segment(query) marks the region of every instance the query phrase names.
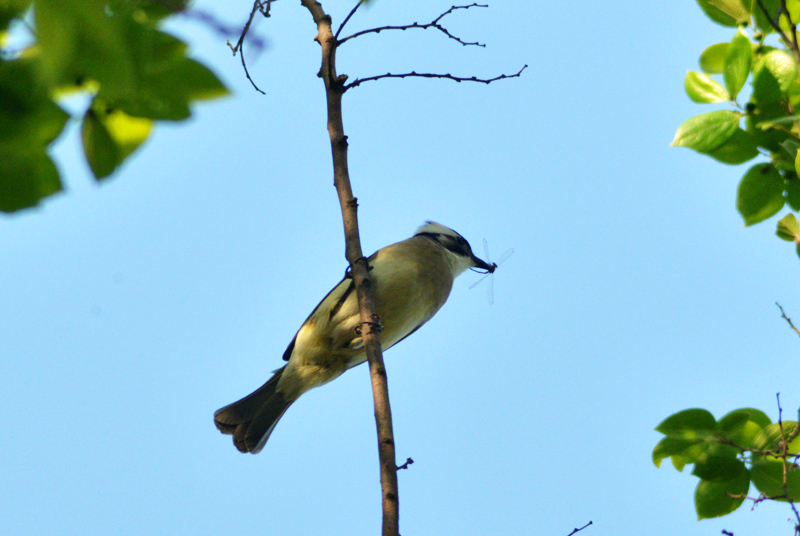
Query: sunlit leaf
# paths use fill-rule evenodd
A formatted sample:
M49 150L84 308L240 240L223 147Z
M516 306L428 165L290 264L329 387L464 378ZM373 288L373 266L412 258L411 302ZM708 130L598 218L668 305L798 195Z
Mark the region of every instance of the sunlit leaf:
M741 115L731 111L714 111L695 116L684 122L678 129L670 146L688 147L702 153L707 153L719 147L729 140L737 130Z
M724 69L726 55L729 43L719 43L707 47L702 53L699 59L699 66L705 73L716 74L722 73Z
M753 408L742 408L730 412L724 416L718 421L716 429L717 433L744 448L749 448L753 439L763 427L769 425L771 422L768 416L760 410Z
M779 50L773 50L768 53L755 64L753 79L753 98L759 103L766 103L779 100L789 88L797 76L797 67L792 57L786 52Z
M696 0L707 16L721 25L735 27L748 21L750 17L749 10L743 2L739 0Z
M728 101L730 98L724 87L716 81L704 74L693 71L688 71L684 83L685 90L690 99L698 103L711 103Z
M779 448L779 444L792 433L797 424L795 421L783 421L782 424L777 423L773 423L763 428L753 441L752 448L756 450L773 450ZM800 454L800 436L797 436L788 446L788 454L792 456Z
M744 85L749 75L752 59L752 50L749 38L739 29L734 36L726 52L723 74L726 88L729 95L735 99L741 89Z
M800 242L800 226L798 226L798 221L794 214L790 213L778 221L776 234L780 238L787 241L793 242L797 241Z

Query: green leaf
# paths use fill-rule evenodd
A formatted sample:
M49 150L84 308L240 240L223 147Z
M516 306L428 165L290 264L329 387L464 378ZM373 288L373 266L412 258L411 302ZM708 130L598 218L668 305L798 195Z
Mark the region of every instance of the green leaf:
M23 15L30 6L32 0L0 0L0 32L4 31L8 28L10 21Z
M35 67L32 61L19 59L12 61L0 61L0 140L8 143L12 141L24 145L46 145L53 141L62 131L70 116L51 100L46 89L38 83L35 73Z
M706 75L695 71L688 71L684 83L685 91L692 101L699 103L711 103L728 101L730 98L723 86Z
M736 457L741 451L733 447L716 443L710 448L695 460L692 474L704 480L715 481L726 481L736 478L741 472L746 470L744 463Z
M695 116L685 121L678 129L670 146L688 147L702 153L708 153L721 146L731 138L737 130L741 115L731 111L712 111Z
M716 422L712 414L706 410L702 409L687 409L672 415L661 422L655 429L657 431L669 437L680 439L686 439L691 440L702 439L713 434Z
M786 196L786 201L793 210L798 211L800 210L800 180L795 176L786 178L786 188L785 192Z
M773 102L781 99L791 86L793 81L797 78L797 67L792 57L787 53L781 50L772 50L763 56L755 65L753 71L753 98L760 105Z
M733 165L739 165L755 158L759 153L755 137L748 132L738 128L731 137L731 138L721 146L707 153L711 157L723 163Z
M751 446L755 450L774 450L779 448L779 444L783 441L783 439L789 436L797 425L795 421L783 421L781 430L781 424L777 423L773 423L764 427L754 439ZM797 436L788 446L788 450L787 454L794 456L800 453L800 436Z
M784 195L784 180L780 173L771 163L755 164L746 172L739 185L737 193L737 209L745 222L746 227L762 221L776 214L783 206L785 202Z
M206 100L213 99L229 95L230 93L218 78L206 67L196 61L190 59L186 59L178 64L169 74L165 82L168 83L172 80L176 85L180 85L180 88L190 100Z
M752 408L742 408L730 412L724 416L718 421L716 430L718 434L744 448L750 447L752 441L762 428L770 424L771 422L768 416L760 410Z
M772 129L776 126L791 128L796 122L800 121L800 116L792 115L780 117L772 120L758 122L756 126L761 129L764 130Z
M736 510L744 501L744 497L733 498L729 495L743 495L748 492L750 485L750 476L748 470L743 470L732 480L716 481L701 480L695 491L695 507L699 520L724 516Z
M126 95L136 91L136 82L131 45L136 40L131 37L141 26L125 13L111 13L111 8L105 0L86 0L65 2L58 0L37 0L35 9L38 45L41 49L41 75L50 87L71 83L79 79L93 79L100 83L107 93Z
M784 467L782 461L760 458L754 460L752 464L751 475L753 483L760 492L769 497L776 498L775 500L786 501L786 498L776 499L778 497L788 493L790 499L796 501L800 500L800 468L795 464L787 461L788 471L786 475L787 489L783 488L784 476L783 471Z
M750 15L748 8L739 0L697 0L700 6L709 18L721 25L725 26L736 27L749 21Z
M729 43L719 43L707 47L702 53L699 59L699 66L705 73L718 74L724 71L725 60Z
M800 243L800 227L796 218L791 212L778 222L776 235L780 238L787 241Z
M121 161L120 150L105 127L98 118L94 110L90 108L84 116L82 127L82 137L84 152L95 178L99 180L108 176L114 171Z
M723 75L728 94L729 94L734 100L744 85L749 75L752 59L752 50L749 38L739 29L734 36L726 52Z
M753 0L753 5L752 10L757 28L763 33L767 34L775 31L767 16L766 16L756 0ZM760 0L773 20L780 6L780 0Z
M745 123L747 131L752 135L757 146L765 149L773 153L781 151L781 142L787 139L788 134L785 130L781 129L766 127L766 129L762 129L758 126L769 122L756 110L754 113L748 113L745 117Z
M182 120L188 118L191 114L189 106L193 101L215 98L229 94L228 90L210 70L193 60L185 58L180 61L167 62L153 66L153 70L141 79L139 92L133 99L113 100L109 101L116 107L121 109L132 116L166 120Z
M148 138L153 125L153 120L147 118L133 117L120 110L111 108L102 98L96 96L92 101L91 108L95 119L101 123L118 149L118 166Z
M62 186L58 172L52 161L42 148L22 148L16 145L10 146L0 143L0 207L0 211L7 212L12 212L37 205L42 199L61 190Z
M692 440L680 439L669 437L664 437L659 442L654 449L652 453L652 459L655 466L660 467L662 460L666 458L680 455L684 453L692 447L697 445L700 440Z

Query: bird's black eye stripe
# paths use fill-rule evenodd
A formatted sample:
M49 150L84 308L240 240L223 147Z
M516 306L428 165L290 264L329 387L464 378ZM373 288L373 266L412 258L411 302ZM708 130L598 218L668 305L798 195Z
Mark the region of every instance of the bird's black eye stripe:
M455 236L438 233L434 233L422 232L424 233L419 233L415 236L423 236L441 245L450 251L458 255L465 256L470 256L471 249L467 241L462 236Z

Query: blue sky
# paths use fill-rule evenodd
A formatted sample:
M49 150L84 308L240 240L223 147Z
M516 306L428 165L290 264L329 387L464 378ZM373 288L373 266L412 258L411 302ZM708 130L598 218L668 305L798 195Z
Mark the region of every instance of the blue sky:
M774 220L745 230L735 210L736 185L747 166L729 167L668 143L682 120L707 109L684 96L683 78L706 46L730 39L734 31L713 25L690 0L644 9L641 2L528 2L509 0L447 17L447 27L465 39L486 42L487 48L463 47L431 31L365 36L341 48L338 71L353 77L414 70L489 77L530 65L522 77L489 85L408 79L367 83L345 95L344 110L352 179L366 253L408 237L427 218L454 227L480 251L486 237L496 258L511 246L517 251L495 276L493 306L469 272L457 280L448 303L429 324L386 354L398 458L417 462L400 476L401 534L566 534L592 519L584 534L791 534L788 507L763 504L717 520L697 522L692 506L696 477L651 465L650 452L661 436L652 430L666 415L690 407L705 407L718 417L737 407L755 406L776 418L775 392L791 414L797 406L797 338L780 318L776 300L800 321L796 254L774 235ZM332 177L315 27L300 2L276 2L272 17L253 28L270 46L248 65L266 96L254 92L222 37L196 22L180 21L171 26L231 87L234 97L198 107L191 122L159 126L152 139L111 180L97 186L79 152L78 124L55 148L67 192L0 222L0 282L5 305L0 311L0 397L7 414L0 455L0 518L8 535L273 534L277 535L372 534L380 529L377 454L368 370L363 366L300 399L285 415L261 455L242 455L213 427L212 411L252 391L268 378L302 320L345 271L341 218ZM432 20L452 3L376 0L351 21L349 29ZM238 1L196 3L225 22L240 26L251 6ZM328 0L322 3L338 24L352 4Z

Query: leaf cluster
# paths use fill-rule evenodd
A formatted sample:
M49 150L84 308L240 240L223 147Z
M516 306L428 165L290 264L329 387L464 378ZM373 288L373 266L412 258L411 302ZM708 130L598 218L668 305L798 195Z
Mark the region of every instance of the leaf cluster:
M800 143L800 80L797 59L800 55L797 45L795 24L800 18L800 0L697 0L704 13L717 24L737 28L730 42L713 44L705 49L699 56L700 71L688 71L684 81L685 92L694 102L706 104L727 104L727 109L702 113L687 120L678 128L671 145L690 148L725 164L736 165L751 161L760 155L768 157L768 161L754 164L746 171L739 184L736 203L737 209L747 226L761 222L775 215L787 205L795 212L800 210L800 159L798 155ZM777 235L800 246L800 235L796 214L790 213L779 221ZM746 102L739 104L743 94L747 96ZM774 41L779 47L766 44Z
M700 479L695 491L695 508L699 519L724 516L738 509L745 500L752 484L761 495L758 500L772 500L790 502L800 501L800 466L796 463L800 449L799 429L796 421L783 421L773 424L767 415L758 409L742 408L730 412L717 421L709 411L702 409L688 409L669 416L657 426L656 430L664 435L652 452L653 463L659 468L664 459L669 458L676 469L682 471L686 465L693 465L692 474Z
M156 121L182 121L190 116L190 105L195 101L228 95L227 89L209 69L189 57L187 43L159 29L164 18L186 8L186 0L1 0L0 5L0 211L11 212L36 205L42 199L62 189L60 173L47 152L52 143L60 136L71 117L80 122L83 151L96 180L108 177L149 137ZM76 95L87 95L90 102L84 110L70 114L59 104ZM30 32L30 46L14 53L7 48L10 35Z

